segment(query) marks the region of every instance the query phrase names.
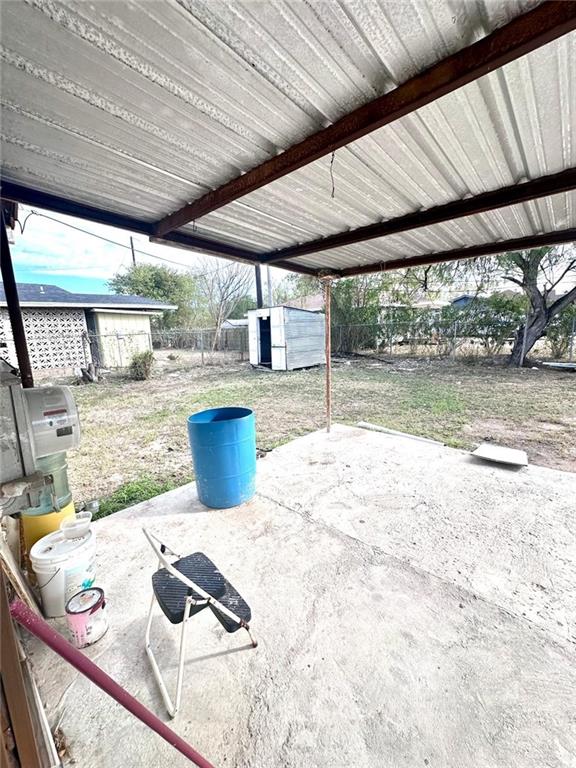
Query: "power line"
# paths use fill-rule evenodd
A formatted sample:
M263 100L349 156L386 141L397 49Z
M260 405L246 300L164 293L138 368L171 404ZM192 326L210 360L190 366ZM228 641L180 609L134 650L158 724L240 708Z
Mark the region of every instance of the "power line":
M138 248L134 247L131 238L131 244L127 245L95 233L85 229L32 209L30 213L27 215L23 225L19 222L22 233L29 218L33 215L41 217L91 236L113 245L126 249L131 250L132 254L137 253L168 263L186 268L191 271L195 277L203 277L231 268L231 264L216 268L199 274L193 271L191 265L180 262L153 254Z

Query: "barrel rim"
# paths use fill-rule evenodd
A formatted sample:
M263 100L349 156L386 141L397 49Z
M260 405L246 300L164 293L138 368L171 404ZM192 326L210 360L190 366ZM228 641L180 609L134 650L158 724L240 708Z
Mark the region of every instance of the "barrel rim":
M187 420L189 424L208 424L212 425L217 424L223 424L241 421L254 415L254 411L252 409L242 406L222 406L202 410L190 415ZM201 420L198 417L213 413L218 413L223 411L233 411L238 412L238 415L229 418L218 420L211 420L207 421Z

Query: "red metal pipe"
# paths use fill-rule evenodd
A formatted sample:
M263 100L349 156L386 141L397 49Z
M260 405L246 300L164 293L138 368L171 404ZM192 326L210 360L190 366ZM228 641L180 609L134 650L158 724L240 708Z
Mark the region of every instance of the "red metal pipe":
M18 623L38 638L85 676L158 734L199 768L215 768L203 757L190 745L180 737L101 669L71 644L45 621L36 615L21 600L14 600L10 606L10 613Z

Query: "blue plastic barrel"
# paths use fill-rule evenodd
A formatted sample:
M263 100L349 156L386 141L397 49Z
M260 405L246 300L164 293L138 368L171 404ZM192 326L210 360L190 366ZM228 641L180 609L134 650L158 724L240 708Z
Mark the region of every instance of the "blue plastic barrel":
M249 408L233 407L207 409L188 417L188 431L193 460L199 499L206 506L219 509L233 507L249 500L255 494L256 460L255 415Z

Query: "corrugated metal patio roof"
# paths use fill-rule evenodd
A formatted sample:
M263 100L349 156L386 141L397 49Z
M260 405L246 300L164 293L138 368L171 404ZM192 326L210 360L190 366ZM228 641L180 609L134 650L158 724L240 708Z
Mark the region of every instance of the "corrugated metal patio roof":
M576 237L576 37L576 4L450 0L312 0L221 1L199 0L87 3L74 0L12 0L1 4L2 195L55 209L70 202L69 213L96 218L82 206L96 209L103 220L224 255L267 261L309 272L367 269L404 260L434 258L435 254L560 232L565 239ZM253 169L399 86L508 24L530 16L532 9L559 19L548 39L540 38L524 56L521 45L505 65L483 75L304 165L171 231L163 231L162 219ZM545 197L344 246L284 258L275 251L536 180L555 176Z

